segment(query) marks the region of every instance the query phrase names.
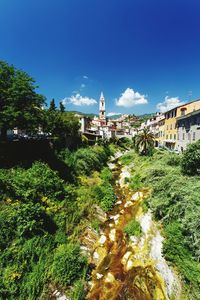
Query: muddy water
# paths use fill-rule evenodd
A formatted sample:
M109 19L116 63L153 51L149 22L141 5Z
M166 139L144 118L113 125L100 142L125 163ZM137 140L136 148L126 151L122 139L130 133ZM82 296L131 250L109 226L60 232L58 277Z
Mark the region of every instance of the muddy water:
M123 231L126 224L132 219L137 217L141 212L141 202L143 201L146 192L140 191L134 194L126 187L121 187L117 182L114 187L117 200L114 208L108 216L108 220L101 226L101 236L95 247L93 255L93 260L96 266L92 273L90 285L90 290L86 298L90 300L104 300L125 299L150 300L154 299L159 300L163 300L168 299L165 286L164 281L160 275L156 270L154 263L149 256L149 236L141 238L132 237L130 241ZM119 175L121 171L119 164L113 172L115 181L119 179Z

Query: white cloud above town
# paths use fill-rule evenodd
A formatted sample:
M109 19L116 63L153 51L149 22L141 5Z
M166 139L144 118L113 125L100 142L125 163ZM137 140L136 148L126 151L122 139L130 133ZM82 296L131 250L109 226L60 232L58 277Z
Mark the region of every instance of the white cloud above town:
M92 105L97 104L97 101L95 99L87 97L88 96L81 96L80 93L75 94L77 95L72 95L71 97L67 97L62 100L63 105L70 104L77 106L88 106Z
M88 76L84 75L83 74L83 79L88 79Z
M116 115L121 115L121 113L111 112L107 113L107 115L108 117Z
M82 89L86 87L87 86L83 83L82 82L81 87Z
M117 98L116 101L116 105L119 106L127 108L132 107L138 105L147 104L148 102L145 95L140 94L139 92L135 92L132 88L127 88L121 95L118 100Z
M172 97L166 96L163 102L158 103L156 107L157 107L158 110L163 113L180 105L184 104L184 102L180 102L182 101L178 98L180 97Z

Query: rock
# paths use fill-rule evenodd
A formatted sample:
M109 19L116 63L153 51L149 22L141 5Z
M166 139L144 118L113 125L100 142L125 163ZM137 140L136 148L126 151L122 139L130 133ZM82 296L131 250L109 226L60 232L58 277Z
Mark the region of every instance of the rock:
M115 205L119 205L122 204L122 201L120 200L116 202Z
M150 229L151 229L152 223L152 216L150 212L150 211L148 212L142 216L140 217L139 222L141 226L143 232L147 235Z
M101 279L103 276L103 274L97 273L96 272L96 277L97 279Z
M138 238L134 236L130 236L130 239L134 246L135 245L138 243Z
M128 259L132 253L131 251L127 251L124 255L121 261L122 264L125 265L126 265L126 264L128 260Z
M100 245L101 244L104 244L106 240L107 239L105 235L102 235L99 240Z
M99 254L95 251L93 255L94 260L98 260L99 258Z
M107 219L107 214L97 205L95 205L93 206L95 211L94 214L94 218L95 218L101 222L105 222Z
M131 198L132 201L137 201L139 198L140 197L139 192L136 192Z
M116 233L116 229L112 229L109 234L109 236L110 240L114 242L115 240Z
M134 204L130 201L127 201L124 206L126 208L132 206Z
M106 277L105 282L111 283L115 281L115 278L113 274L109 272Z

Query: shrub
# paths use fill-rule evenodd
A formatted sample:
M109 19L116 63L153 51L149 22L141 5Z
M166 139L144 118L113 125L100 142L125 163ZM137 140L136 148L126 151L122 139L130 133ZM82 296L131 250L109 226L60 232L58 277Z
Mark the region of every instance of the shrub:
M114 203L116 199L113 189L112 185L108 182L103 182L102 184L94 187L94 193L102 209L106 212L112 209Z
M6 173L1 171L0 174L0 186L2 187L1 192L4 198L9 197L14 199L27 200L27 199L32 200L38 200L44 196L55 199L61 199L65 196L63 180L59 179L58 173L50 169L50 168L47 164L40 162L35 162L32 167L26 170L20 168L8 170Z
M184 153L182 158L181 165L183 173L190 175L194 175L198 173L200 169L200 140L195 143L189 145Z
M129 183L129 187L133 190L137 190L141 188L142 188L143 184L141 180L141 176L138 174L136 174L130 178Z
M170 166L176 166L180 165L181 157L179 155L175 154L171 154L167 160L167 164Z
M112 173L108 167L104 167L101 172L100 176L104 181L111 182L113 177L112 174Z
M141 236L142 232L142 230L139 222L135 220L132 220L125 226L124 231L128 236L133 236L131 235L139 236L137 237Z
M76 244L68 243L70 244L64 244L59 246L56 250L54 257L52 268L52 275L54 280L59 283L65 286L72 284L77 279L81 278L82 274L87 262L86 258L81 255L80 251L80 247Z
M191 292L197 293L199 292L198 296L200 296L200 292L198 288L198 286L200 279L200 267L199 262L194 261L184 242L184 237L182 233L180 224L176 222L172 222L172 223L166 226L165 228L165 232L166 238L164 242L163 249L163 251L167 259L172 262L176 264L184 277L188 283L192 283L192 284L197 287ZM199 299L199 297L198 297L194 299Z

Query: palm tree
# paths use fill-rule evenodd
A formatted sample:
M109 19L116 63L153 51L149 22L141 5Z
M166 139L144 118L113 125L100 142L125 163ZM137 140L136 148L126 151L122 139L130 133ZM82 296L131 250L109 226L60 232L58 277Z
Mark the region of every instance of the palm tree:
M146 128L144 128L144 130L136 136L135 141L135 142L136 149L142 149L141 153L142 152L145 155L147 155L149 149L153 147L154 145L154 135Z

